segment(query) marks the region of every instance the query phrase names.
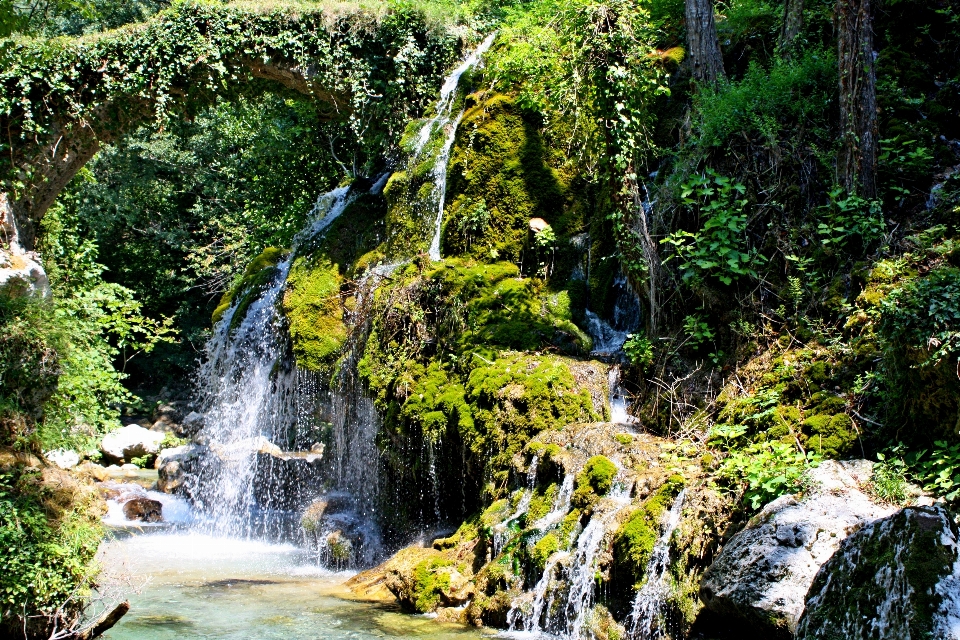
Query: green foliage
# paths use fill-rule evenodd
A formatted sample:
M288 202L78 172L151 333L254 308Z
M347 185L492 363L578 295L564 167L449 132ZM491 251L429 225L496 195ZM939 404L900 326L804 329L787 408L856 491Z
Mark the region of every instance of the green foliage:
M19 441L21 445L49 450L63 447L81 450L88 448L97 437L119 425L119 405L133 398L122 383L124 365L139 354L151 351L159 342L172 340L169 319L159 322L144 316L141 304L127 288L104 281L102 266L96 262L98 249L92 242L79 240L62 222L55 208L45 221L47 232L43 246L54 295L53 301L0 296L0 404L29 415L29 421L14 431L2 433L2 445Z
M818 466L821 458L816 452L810 451L805 454L794 446L780 442L761 442L748 445L740 449L731 450L721 463L717 471L717 478L739 496L750 511L755 511L771 501L786 494L803 492L807 485L807 469Z
M652 342L645 336L641 334L630 334L627 338L623 345L623 350L627 357L634 366L644 369L652 365L655 359L654 346Z
M747 136L751 138L758 137L767 145L777 145L794 127L827 128L826 116L835 100L837 67L834 53L829 50L810 50L798 58L790 60L778 59L768 69L756 62L752 62L741 80L723 83L714 89L705 88L695 97L695 137L692 142L699 147L722 147L734 137Z
M54 622L62 627L78 614L83 598L90 593L93 572L90 566L102 537L102 527L99 521L100 504L94 491L79 485L64 472L24 467L8 460L10 454L3 450L4 459L0 471L0 547L3 551L3 569L0 573L0 632L10 636L23 635L25 626L36 637L47 637ZM22 619L25 611L32 617L28 620Z
M949 502L956 502L960 496L960 444L950 444L945 441L936 441L932 449L908 453L905 457L905 464L909 468L911 476L920 483L923 489L942 497Z
M883 398L887 404L888 422L900 423L909 422L925 428L903 434L914 441L927 442L936 437L957 438L956 424L960 418L960 406L957 401L960 385L956 372L960 357L960 309L956 302L960 293L960 269L948 267L933 270L921 277L914 278L893 289L880 304L878 330L883 356Z
M727 285L744 276L757 277L756 268L765 260L755 248L749 248L746 236L747 216L744 211L749 201L742 197L747 189L743 186L709 168L703 175L692 177L681 186L680 196L682 201L690 210L694 217L702 222L698 231L693 232L682 230L674 231L660 242L672 246L674 252L665 262L675 257L679 259L679 268L684 281L699 281L712 277Z
M880 499L886 502L894 504L903 504L907 498L907 482L906 478L907 464L897 455L901 451L892 451L889 459L884 453L877 453L878 462L873 465L871 480L871 492Z
M686 342L693 349L698 349L713 340L715 336L709 325L701 315L688 315L684 320L684 331L687 337Z
M219 96L229 95L238 84L256 88L247 60L286 60L294 67L314 69L310 92L326 105L325 117L343 122L347 144L342 156L352 158L354 170L368 172L394 142L405 123L434 94L434 80L454 54L455 38L444 29L432 29L418 9L397 5L379 14L359 9L339 15L323 5L278 4L262 9L230 4L183 2L155 16L140 28L113 31L95 38L50 40L14 39L4 43L0 76L0 124L8 134L0 144L0 152L14 160L0 172L0 188L20 198L42 182L34 167L43 153L38 143L62 132L79 136L82 122L92 120L112 137L131 132L140 123L151 120L163 123L174 114L195 112Z
M836 188L829 193L830 204L820 209L818 213L819 222L817 228L820 242L828 252L851 251L850 243L857 240L862 251L873 245L882 238L886 228L879 201L868 201L858 196L845 194L842 189Z

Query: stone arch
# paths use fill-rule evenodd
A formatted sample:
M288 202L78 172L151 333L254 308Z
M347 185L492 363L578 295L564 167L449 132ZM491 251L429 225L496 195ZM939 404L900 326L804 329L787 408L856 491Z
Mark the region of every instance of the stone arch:
M181 117L242 90L291 91L311 97L329 120L340 120L367 144L386 146L397 137L406 119L418 115L459 46L456 38L415 11L385 10L378 13L363 9L284 7L261 11L237 5L186 2L155 16L150 21L90 37L70 39L17 39L5 41L0 59L0 238L10 253L29 254L35 244L37 224L72 178L101 148L146 123Z

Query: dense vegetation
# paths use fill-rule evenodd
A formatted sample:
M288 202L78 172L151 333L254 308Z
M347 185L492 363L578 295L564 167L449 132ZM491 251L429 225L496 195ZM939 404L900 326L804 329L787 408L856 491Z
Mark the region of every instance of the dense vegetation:
M584 370L592 347L587 312L612 318L623 278L641 297L623 376L645 430L677 441L676 457L700 461L743 516L774 498L803 488L805 468L826 457L881 459L875 487L883 499L898 500L908 479L954 502L960 494L960 173L960 11L949 1L883 0L873 11L877 114L876 185L851 184L838 41L845 38L831 2L807 2L795 34L784 40L789 15L781 2L734 0L716 6L723 74L705 79L690 63L683 3L670 0L540 0L521 2L370 6L356 32L337 22L363 69L354 69L312 40L290 54L282 39L327 20L314 3L284 5L273 13L240 5L177 4L141 30L123 30L76 41L23 37L90 32L145 18L159 6L93 2L81 12L54 1L28 19L20 2L0 2L0 34L21 33L3 49L2 150L20 165L3 167L2 188L18 197L36 185L29 144L63 128L57 109L73 105L104 128L103 149L77 173L43 217L36 244L53 284L53 299L0 298L0 404L3 448L38 453L67 445L82 451L138 401L132 394L175 386L192 371L214 315L252 298L302 226L317 195L341 183L368 184L386 169L394 171L383 194L359 197L319 244L301 248L282 304L300 368L326 375L353 361L384 419L381 442L391 483L429 483L422 451L438 448L439 474L465 474L439 505L394 504L389 519L461 520L484 509L502 508L516 479L515 459L539 431L604 417ZM418 255L358 310L356 294L369 267L425 251L434 218L414 205L429 191L436 136L422 156L411 152L426 107L455 53L497 28L499 36L484 65L466 76L455 109L464 111L449 161L441 263ZM33 468L19 459L4 474L2 532L40 549L11 584L60 561L40 540L75 525L60 515L41 523L29 505ZM236 54L248 41L230 35L233 18L273 34L251 40L266 57L329 62L324 96L313 96L250 78ZM624 524L615 554L639 568L651 550L652 525L683 482L673 478ZM90 553L87 534L75 537L67 572L47 591L4 601L4 613L55 602ZM191 31L200 22L219 35L200 47L225 61L201 67L163 33L161 26ZM143 71L126 49L156 44L182 66ZM598 460L578 483L577 508L585 511L610 471ZM91 74L117 50L123 54L103 95L87 95ZM161 86L125 111L86 114L82 109L135 95L153 79ZM558 541L544 537L532 560L540 569ZM11 508L32 514L32 529L16 529ZM351 108L332 113L331 94L347 95ZM52 95L57 108L32 110ZM530 218L541 218L547 228L531 231ZM443 564L423 570L424 585Z

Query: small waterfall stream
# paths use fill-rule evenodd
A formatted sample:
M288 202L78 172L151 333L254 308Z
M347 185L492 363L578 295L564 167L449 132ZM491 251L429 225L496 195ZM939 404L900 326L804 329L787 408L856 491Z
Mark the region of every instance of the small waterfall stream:
M207 346L207 358L200 370L205 425L200 437L212 453L204 463L200 508L208 515L207 527L217 534L244 537L254 535L254 519L260 512L255 503L254 486L257 452L270 449L272 438L296 420L295 390L297 376L292 367L283 365L288 343L276 306L277 297L283 288L293 258L289 256L279 263L266 289L247 309L246 313L235 329L231 328L238 308L236 304L225 313Z
M633 640L658 640L667 636L666 630L667 622L664 618L664 607L671 592L668 579L670 540L679 522L686 493L685 488L678 495L663 520L663 530L654 547L645 569L646 582L636 594L630 619L631 628L630 633Z
M446 80L441 90L441 95L437 105L435 115L424 124L417 137L412 155L413 159L418 158L436 131L442 131L444 135L444 143L435 158L431 174L433 185L429 204L436 212L433 224L433 231L428 251L431 260L439 260L442 223L446 196L447 171L450 154L455 140L458 127L464 113L460 111L457 116L451 119L452 110L457 94L460 78L464 73L479 63L483 55L493 43L497 33L492 33L484 40Z
M579 640L584 637L585 621L594 604L596 583L595 577L597 557L604 540L608 538L608 528L619 512L630 505L630 486L615 480L612 488L604 500L604 506L593 515L576 540L576 546L569 552L562 551L554 553L546 562L543 573L530 594L532 599L522 599L530 605L526 610L516 601L506 617L511 632L518 631L536 635L547 634L567 640ZM562 497L566 492L561 490L553 511L558 511L564 502L569 507L569 497ZM558 599L566 601L561 607L555 606Z

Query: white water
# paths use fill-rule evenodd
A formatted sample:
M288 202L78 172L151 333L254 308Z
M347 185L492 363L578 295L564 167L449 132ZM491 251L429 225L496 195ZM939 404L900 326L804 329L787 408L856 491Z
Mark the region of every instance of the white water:
M587 322L587 330L594 342L591 354L602 357L615 359L621 357L623 345L631 333L635 331L639 325L640 315L640 300L623 274L618 274L613 282L614 300L613 314L609 322L589 309L585 311Z
M601 543L606 535L609 522L624 508L630 504L630 493L628 488L616 484L606 498L612 505L603 513L594 515L578 539L571 563L571 574L569 580L569 592L565 611L566 619L566 638L573 640L584 638L583 631L584 622L594 603L596 558Z
M630 504L630 489L615 480L614 485L576 541L576 546L571 553L559 552L552 555L546 563L543 574L528 597L523 598L522 602L529 602L529 608L516 601L508 614L509 636L514 638L551 636L571 640L580 640L584 638L584 623L594 604L596 582L595 577L597 557L610 525L618 513ZM566 596L566 604L558 610L554 605L556 599ZM565 583L567 588L566 595L555 590L556 585ZM555 574L560 569L566 574L566 580L557 580Z
M608 383L610 414L610 421L615 423L624 424L634 424L639 422L635 417L630 415L628 411L628 402L626 393L621 384L620 379L621 372L619 365L613 365L608 372Z
M464 113L462 110L456 117L451 119L453 105L456 99L460 78L465 72L479 63L483 55L493 43L496 33L489 35L464 61L461 65L447 77L442 87L440 98L434 116L424 124L419 133L413 149L412 159L416 160L436 131L444 132L444 143L434 160L431 176L434 182L429 203L435 208L433 233L429 247L428 254L431 260L439 260L442 223L446 194L447 169L451 150L455 140L457 129Z
M482 56L490 48L496 36L496 32L488 36L446 79L441 88L440 98L436 108L434 117L427 121L419 132L414 149L414 156L418 156L422 151L432 136L434 130L438 125L443 126L449 119L459 82L462 75L479 62Z
M148 490L137 484L129 483L110 482L102 485L119 493L118 497L107 500L108 513L102 518L103 523L113 528L164 528L195 524L197 520L197 516L187 501L179 497L156 491ZM162 506L162 522L152 522L128 521L123 512L123 507L127 500L134 498L146 498L160 502Z
M534 455L531 460L527 473L527 486L524 490L515 510L508 517L498 524L493 527L492 553L495 558L501 552L511 535L509 528L510 523L516 520L528 511L536 482L537 467L539 460L538 456Z
M205 420L201 438L213 453L205 461L199 507L210 516L207 526L219 534L245 537L253 534L254 514L259 512L254 493L257 448L296 420L294 396L296 385L296 373L281 362L286 353L287 339L276 307L277 298L284 286L292 257L288 256L276 267L276 272L262 295L249 305L243 319L233 332L229 327L237 310L236 304L226 312L206 347L207 357L200 370L201 389Z
M307 226L295 236L293 251L279 263L268 285L246 309L242 320L231 330L239 300L226 312L207 345L207 357L200 370L198 381L205 419L204 428L198 438L212 452L202 462L198 507L206 514L200 529L220 535L247 537L264 534L276 538L296 524L296 514L288 512L318 491L320 466L300 466L306 476L283 478L291 470L269 457L263 469L258 469L258 454L277 450L277 444L295 442L302 420L311 420L317 401L317 381L312 374L298 371L289 356L290 347L284 321L278 308L292 261L300 247L319 238L356 198L348 185L321 195L309 215ZM369 475L345 473L345 452L354 449L369 466L370 448L355 447L355 439L372 442L375 435L363 427L369 424L348 407L344 397L356 397L350 385L342 379L332 395L335 408L332 452L338 484L370 480Z
M569 510L570 502L574 488L574 474L566 474L555 499L550 512L532 524L531 528L545 531L550 527L559 522L564 518Z
M631 624L631 637L635 640L656 640L668 636L664 628L667 624L664 614L664 607L671 592L668 579L670 540L680 520L686 490L684 489L678 495L662 523L663 530L654 547L645 569L646 581L635 597L630 618Z

